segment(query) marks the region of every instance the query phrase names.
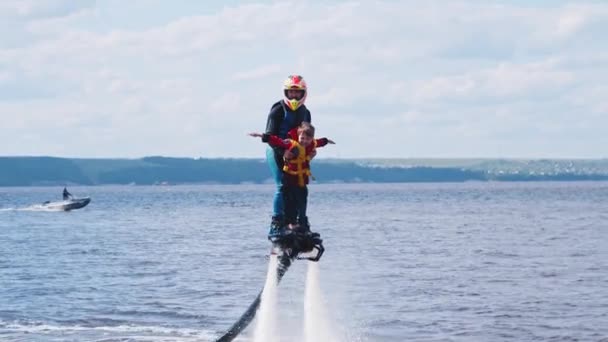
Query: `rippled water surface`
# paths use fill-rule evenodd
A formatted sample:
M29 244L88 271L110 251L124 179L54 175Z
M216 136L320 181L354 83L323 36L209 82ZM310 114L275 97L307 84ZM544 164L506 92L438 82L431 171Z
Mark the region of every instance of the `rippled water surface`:
M573 182L567 183L365 184L310 185L309 214L313 228L323 236L327 250L320 264L321 287L334 330L347 341L598 341L608 337L608 182ZM205 185L153 187L70 187L72 194L92 196L90 206L73 212L42 211L35 204L61 197L61 188L0 188L0 341L212 341L241 315L265 281L269 247L266 237L272 193L271 185ZM302 323L306 262L301 261L290 269L280 286L280 307L285 329L291 331L296 342ZM251 328L242 340L247 341Z

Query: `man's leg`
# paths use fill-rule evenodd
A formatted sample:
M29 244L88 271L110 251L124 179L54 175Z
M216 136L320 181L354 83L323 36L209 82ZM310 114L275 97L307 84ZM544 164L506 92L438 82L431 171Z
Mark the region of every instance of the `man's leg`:
M286 224L295 224L297 221L298 205L297 186L287 185L282 186L284 190L283 194L284 204L285 220Z
M266 154L266 159L270 169L276 188L275 193L273 199L273 210L271 228L279 228L283 225L284 213L284 201L281 186L282 188L282 180L283 172L277 164L275 157L274 151L271 147L267 147Z

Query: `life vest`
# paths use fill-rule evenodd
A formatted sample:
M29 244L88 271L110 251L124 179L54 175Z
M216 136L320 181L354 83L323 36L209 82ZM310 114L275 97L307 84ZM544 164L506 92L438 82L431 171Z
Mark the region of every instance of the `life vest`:
M296 141L290 139L290 147L286 150L290 150L293 148L298 148L298 153L296 157L291 159L285 159L283 171L288 174L297 177L298 182L297 183L299 187L304 187L309 176L313 178L310 169L309 163L311 159L310 154L306 152L306 148L301 145ZM315 150L317 145L316 140L313 140L311 152Z

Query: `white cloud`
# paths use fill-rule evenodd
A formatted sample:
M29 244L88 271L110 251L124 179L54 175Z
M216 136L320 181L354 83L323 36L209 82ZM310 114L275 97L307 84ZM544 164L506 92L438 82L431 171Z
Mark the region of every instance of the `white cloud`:
M581 28L585 23L586 15L580 11L575 11L573 12L567 12L562 15L558 18L557 27L557 34L561 36L565 36L573 34Z
M277 64L273 64L271 65L265 65L258 67L254 69L241 72L238 72L232 76L234 80L246 80L257 79L276 75L280 72L281 66Z
M261 156L262 147L248 139L243 133L263 129L270 105L281 98L280 85L289 73L302 73L310 84L308 103L318 130L343 142L322 155L347 157L366 156L391 157L416 156L559 156L571 146L588 146L575 151L579 156L604 156L602 127L608 125L605 80L608 75L608 46L602 36L608 27L608 3L532 6L461 0L453 2L376 1L330 4L319 2L273 2L195 11L153 1L144 14L138 3L109 3L120 8L100 8L92 2L48 1L2 2L0 12L12 13L11 27L19 28L13 36L4 30L0 36L10 43L0 45L0 118L11 123L0 128L0 154L42 154L90 156L139 156L155 154L202 156ZM166 20L137 25L140 16L159 16L165 12L173 13ZM57 136L66 135L86 141L78 146L57 143ZM117 14L136 9L140 15L121 19ZM585 125L573 124L573 112ZM587 144L572 143L582 138ZM375 135L370 145L368 135Z
M95 4L95 0L82 0L78 1L64 0L3 0L0 4L0 12L3 16L8 17L16 16L26 20L52 18L67 16L79 11L93 7Z
M413 83L408 95L404 97L404 102L422 104L432 101L440 101L444 103L465 100L471 102L484 100L488 97L498 100L524 98L531 93L544 93L556 91L572 83L576 76L570 71L557 69L551 59L538 63L524 63L520 64L506 63L501 63L491 68L476 70L469 73L452 76L441 76Z

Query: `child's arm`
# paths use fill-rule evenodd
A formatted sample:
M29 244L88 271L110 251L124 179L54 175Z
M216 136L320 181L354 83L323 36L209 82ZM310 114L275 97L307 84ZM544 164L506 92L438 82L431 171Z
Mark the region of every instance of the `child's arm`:
M316 147L322 147L328 144L334 144L336 143L332 140L327 138L322 138L318 139L315 139L316 143ZM310 160L312 160L316 155L316 148L312 150L309 155Z
M322 147L328 144L334 144L336 143L332 140L327 138L319 138L321 139L316 139L316 146L318 147Z

